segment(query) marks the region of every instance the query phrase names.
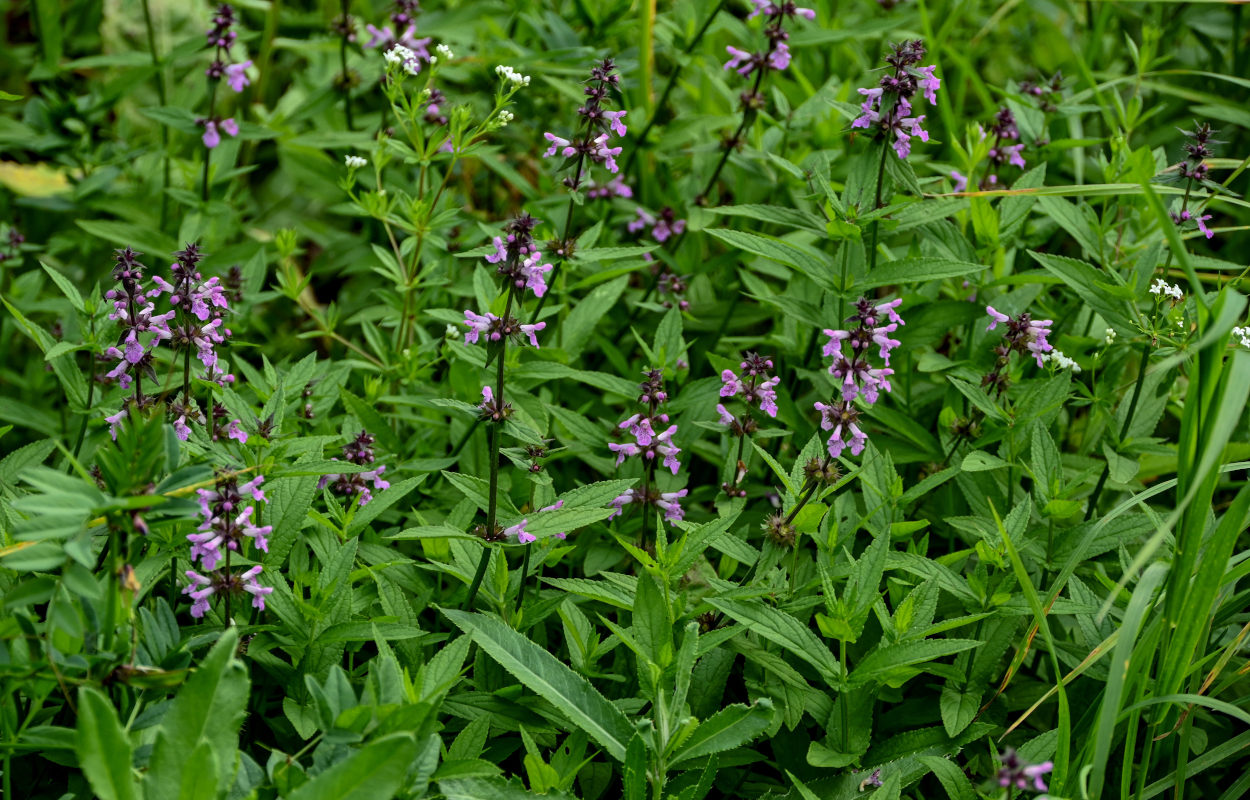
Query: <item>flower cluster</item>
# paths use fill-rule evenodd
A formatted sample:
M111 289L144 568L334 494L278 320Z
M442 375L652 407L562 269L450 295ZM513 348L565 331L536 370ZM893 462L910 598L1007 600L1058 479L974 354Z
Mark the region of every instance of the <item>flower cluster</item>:
M623 110L612 110L607 106L610 91L619 87L620 77L615 73L616 65L610 57L594 65L584 90L585 102L577 111L581 119L578 130L570 140L545 131L544 137L550 144L543 155L548 158L559 154L566 158L576 158L575 174L565 179L565 185L573 189L580 187L585 176L584 164L586 160L604 166L610 173L616 173L619 169L615 159L622 151L622 147L609 147L611 136L624 137L628 130L623 120L627 112Z
M10 227L5 238L6 247L0 245L0 263L12 258L17 258L20 254L21 245L25 242L25 237L14 227Z
M231 335L231 331L224 327L224 315L230 310L225 286L216 275L205 282L196 265L204 257L196 244L191 243L183 250L175 253L175 263L171 265L172 284L157 276L152 279L158 286L158 293L169 293L171 305L181 313L182 321L174 331L173 344L176 349L193 348L205 369L204 378L222 385L233 382L235 377L221 370L216 347Z
M273 592L273 587L262 586L257 579L263 569L261 565L257 565L236 574L223 570L204 576L190 569L184 573L191 583L183 589L183 594L190 595L193 602L190 614L195 618L202 618L211 606L209 598L217 594L231 594L246 593L252 595L252 606L260 610L265 610L265 597Z
M1196 225L1197 229L1204 234L1207 239L1213 238L1214 232L1206 225L1206 221L1212 218L1212 214L1200 215L1196 214L1186 209L1183 209L1179 212L1169 212L1174 223L1178 226L1183 226L1184 223L1192 220Z
M1240 346L1250 348L1250 327L1236 326L1232 328L1232 335L1238 338Z
M1002 107L996 114L987 134L985 130L981 129L982 142L988 134L994 137L993 143L988 152L990 172L980 183L980 188L985 189L992 188L998 184L998 171L1005 163L1024 169L1027 164L1022 154L1025 145L1019 141L1020 133L1013 113L1006 107ZM961 192L967 190L968 178L957 172L952 172L951 176L954 182L954 191ZM1014 140L1015 144L1005 144Z
M827 442L827 450L831 458L838 458L844 449L849 448L853 455L860 455L867 442L867 436L858 425L860 411L854 402L858 396L868 404L876 403L882 391L892 391L889 377L894 371L889 367L891 351L901 343L890 337L904 321L895 310L901 305L901 298L883 304L861 297L855 305L855 313L847 319L856 325L846 330L826 329L822 332L830 338L821 352L832 360L827 371L839 380L839 396L827 404L818 401L813 405L821 415L821 429L832 432ZM871 355L874 348L884 366L872 367Z
M420 71L422 62L432 62L428 48L433 38L416 38L415 16L419 11L419 0L397 0L394 11L390 15L391 24L380 28L370 24L365 25L370 37L364 46L369 49L380 48L386 56L387 63L402 64L407 73L415 75Z
M658 274L656 285L661 296L670 295L675 299L678 308L682 311L687 311L691 304L682 296L688 288L688 276L680 276L664 267ZM674 304L673 300L664 299L661 304L666 308L672 308ZM680 360L677 368L682 369Z
M608 519L618 516L627 504L655 505L663 511L667 520L680 520L685 516L679 500L687 495L687 489L671 492L661 492L651 484L650 476L657 458L676 476L681 465L677 455L682 451L672 440L677 431L677 424L669 424L669 415L658 410L669 398L663 387L662 373L658 370L648 370L640 387L639 403L646 408L643 412L636 413L619 423L618 429L633 437L634 441L622 443L610 442L607 447L617 455L617 467L628 457L642 457L646 476L643 488L628 490L610 503L616 510Z
M244 538L250 538L261 551L268 552L268 536L272 531L272 525L258 526L253 522L256 515L255 502L262 502L267 499L261 487L264 478L261 474L241 485L234 475L219 475L213 489L201 489L197 491L202 519L196 533L188 534L187 538L191 545L190 559L193 563L198 559L205 570L214 570L227 551L238 552Z
M1048 788L1043 776L1053 770L1053 762L1047 761L1036 765L1028 764L1022 760L1014 749L1009 748L1001 755L1001 766L998 772L998 781L1000 786L1006 788L1010 787L1022 790L1032 789L1039 792L1047 792Z
M1028 312L1024 312L1015 317L1004 314L990 306L986 306L987 313L992 319L986 331L994 330L1000 322L1007 327L1002 340L994 349L996 360L992 371L982 378L981 385L985 388L991 388L1000 396L1009 386L1007 371L1012 351L1025 356L1033 356L1038 367L1044 366L1046 355L1054 349L1047 339L1051 332L1052 320L1033 320Z
M1063 78L1062 72L1058 71L1047 80L1037 82L1028 80L1020 82L1019 87L1024 94L1037 98L1041 111L1052 113L1058 110L1058 102L1061 98Z
M632 233L638 233L649 227L651 236L658 242L662 243L675 235L680 235L686 230L686 221L682 219L677 219L674 210L666 205L656 216L651 214L641 207L636 208L637 218L627 224L627 229Z
M196 533L188 534L187 538L191 545L190 559L193 565L197 559L207 576L190 569L184 573L191 583L182 591L193 600L191 615L199 619L209 610L209 598L216 594L245 593L252 595L252 606L264 611L264 598L273 591L272 587L263 587L256 579L263 569L258 565L236 574L229 569L229 554L241 551L242 542L249 539L263 552L268 552L268 537L272 532L272 525L256 525L257 503L267 500L260 484L265 480L259 475L242 485L234 475L220 474L214 488L198 490L201 521ZM227 563L223 569L216 568L224 557Z
M492 313L478 314L466 309L464 323L470 330L464 334L465 343L476 344L481 336L485 336L489 342L498 342L507 337L515 344L521 344L526 337L532 347L539 348L536 333L545 328L546 322L523 324L513 317L499 317Z
M740 419L729 413L723 404L717 404L716 409L720 417L720 423L728 426L735 436L748 435L756 430L756 424L749 414L750 407L755 404L770 417L775 418L778 413L776 387L780 382L780 378L776 376L769 378L766 371L773 369L773 361L749 351L740 363L741 377L731 369L722 370L720 397L729 398L740 395L748 410Z
M153 352L160 342L172 338L169 322L175 315L175 310L156 315L153 299L161 293L159 289L145 290L143 283L145 266L138 261L139 253L128 247L116 252L112 276L118 283L118 288L108 290L104 295L114 306L108 317L118 323L120 330L117 345L109 347L104 354L104 359L117 361L116 365L103 376L105 380L116 380L122 389L134 388L134 399L145 406L150 400L141 393L141 378L146 376L155 383L157 379L153 365ZM117 426L129 413L124 406L119 412L105 418L110 425L110 434L116 439Z
M374 469L357 472L338 474L329 474L322 477L318 485L319 489L328 486L333 493L345 498L359 497L359 505L363 506L372 500L372 491L389 489L390 483L382 477L387 467L379 466ZM372 465L376 458L373 450L374 436L363 430L341 449L344 461L361 466Z
M790 65L791 55L787 42L789 35L783 24L787 18L800 16L813 21L816 15L813 9L799 7L789 0L774 2L767 0L751 0L754 7L748 19L763 15L767 20L764 32L767 44L766 50L752 53L732 46L725 47L731 58L724 65L725 70L733 70L743 76L769 69L780 71L785 69ZM743 108L758 108L763 106L763 98L758 92L758 82L756 88L742 94Z
M554 268L550 263L542 264L543 256L533 239L532 232L537 223L536 219L527 214L523 214L508 223L504 229L505 237L495 237L492 242L496 252L486 256L486 262L497 265L497 274L504 278L506 284L519 293L529 288L540 299L547 291L545 275Z
M926 115L912 116L912 98L921 91L930 105L936 105L941 80L935 76L936 66L917 67L927 52L921 40L911 40L893 46L891 54L885 59L892 69L883 75L877 87L857 90L866 99L861 105L861 116L853 121L851 128L878 129L888 136L892 133L894 137L893 147L899 158L904 159L910 155L912 136L928 142L928 133L922 127Z
M1078 363L1057 349L1053 349L1041 356L1043 361L1051 364L1058 369L1067 369L1078 374L1082 369Z
M254 63L249 59L235 62L231 60L230 50L237 38L237 32L233 30L236 21L234 9L229 4L221 4L216 10L213 20L213 25L206 34L207 44L215 50L214 60L206 70L207 77L213 81L225 79L232 90L240 94L250 83L246 70Z
M615 177L604 183L599 183L593 180L586 182L586 194L589 199L609 199L613 197L628 199L633 197L633 189L619 177Z
M1183 300L1184 296L1183 292L1179 285L1167 283L1164 279L1158 278L1150 288L1149 292L1157 297L1169 297L1174 303L1178 303Z

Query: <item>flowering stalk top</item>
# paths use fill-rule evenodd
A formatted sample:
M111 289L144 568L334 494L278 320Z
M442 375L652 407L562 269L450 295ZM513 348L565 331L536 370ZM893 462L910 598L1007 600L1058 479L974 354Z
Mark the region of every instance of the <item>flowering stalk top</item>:
M390 488L390 483L382 477L387 467L382 465L372 469L359 472L324 475L319 482L318 488L324 488L328 485L333 493L345 498L359 497L358 503L362 506L372 501L372 490L384 490ZM363 430L342 448L343 459L350 463L363 466L374 464L376 457L373 448L375 437Z
M1007 370L1012 352L1033 356L1038 367L1044 366L1046 354L1054 349L1047 339L1051 332L1052 320L1034 320L1027 311L1014 317L1001 313L991 306L986 306L987 314L992 318L986 331L995 330L1000 323L1006 326L1002 342L995 347L996 361L993 370L982 379L981 385L985 388L991 388L1000 395L1009 385Z
M876 129L894 137L893 147L899 158L904 159L910 155L912 136L928 142L928 133L922 127L926 115L913 116L913 98L921 91L929 105L936 105L941 80L935 76L936 65L918 67L926 52L922 40L912 40L895 45L885 60L891 68L881 79L877 87L857 90L866 99L861 105L861 116L852 122L852 128Z
M601 165L613 174L619 170L616 160L624 148L608 146L612 137L624 137L628 131L624 121L626 110L612 110L608 105L610 92L619 88L620 79L613 59L607 58L594 66L584 89L585 102L577 111L581 119L572 138L565 138L546 131L544 137L549 145L543 156L550 157L560 155L567 159L575 159L575 174L564 179L564 184L573 190L581 186L585 177L584 165L586 161Z
M891 351L901 343L889 336L906 323L897 313L901 298L883 304L861 297L855 305L855 313L847 320L856 324L844 330L827 329L822 332L830 338L821 352L832 361L827 371L839 380L839 396L827 403L817 402L813 405L821 415L821 429L832 432L826 446L830 457L838 458L846 447L855 455L859 455L867 444L867 436L858 425L860 411L853 401L858 397L870 405L876 403L882 391L890 392L892 388L889 378L894 372L889 366ZM884 366L874 367L872 361L874 350Z
M634 442L609 442L608 448L617 455L617 467L627 458L640 457L643 461L646 479L642 488L629 490L611 502L617 510L609 519L619 515L625 505L634 503L655 505L665 512L665 519L680 520L684 513L678 501L688 493L685 489L675 492L662 493L650 483L651 471L658 460L676 476L681 465L677 455L682 451L672 440L679 427L670 423L668 414L660 412L659 407L667 401L668 395L664 388L661 370L649 370L640 384L639 403L644 406L644 411L635 413L618 424L618 429L633 437Z

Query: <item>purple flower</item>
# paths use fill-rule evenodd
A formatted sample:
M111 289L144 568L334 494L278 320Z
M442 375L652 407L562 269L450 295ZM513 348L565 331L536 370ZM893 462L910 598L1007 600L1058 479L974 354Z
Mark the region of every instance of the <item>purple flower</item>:
M616 177L605 184L599 184L594 181L590 181L586 184L587 188L587 196L592 199L605 199L614 196L628 199L633 196L632 188L625 183L621 178Z
M1182 210L1179 214L1175 213L1171 214L1173 220L1178 226L1187 221L1192 220L1196 223L1198 229L1204 234L1207 239L1213 238L1214 232L1204 223L1213 217L1210 214L1199 216L1187 210Z
M941 80L933 75L936 69L936 65L926 66L916 70L923 75L918 84L923 91L927 102L933 105L937 104L936 92L940 88Z
M666 520L673 521L681 521L684 517L684 512L680 504L680 498L684 498L688 492L687 488L674 492L661 492L655 504L664 512Z
M751 73L755 68L755 56L751 53L732 46L727 46L726 51L730 54L731 58L724 64L724 70L728 70L732 69L736 71L741 75L745 76Z
M197 491L202 520L195 533L186 535L192 546L190 556L192 563L198 558L205 569L212 571L223 556L223 548L237 552L244 538L250 538L260 550L268 552L267 536L272 532L272 525L258 526L252 521L256 510L253 503L266 500L260 486L265 478L259 476L241 486L235 476L220 476L213 489L201 489Z
M254 63L250 60L244 62L230 65L225 68L225 74L227 82L231 89L237 93L241 93L246 86L250 85L250 81L246 73L247 69Z
M544 136L551 144L549 148L543 153L543 157L550 157L556 155L558 150L565 157L571 157L577 154L577 149L573 147L571 141L557 136L549 132L545 132Z
M526 544L536 541L536 537L525 530L525 528L528 523L528 519L522 519L519 523L505 529L503 533L505 537L510 537L515 536L519 543Z
M952 192L964 192L968 186L968 178L957 171L953 171L949 174L953 182Z
M608 124L610 128L617 136L624 137L627 132L627 128L622 121L627 112L626 110L619 110L617 111L607 111L603 112L603 118Z
M1007 315L1003 314L992 307L987 305L986 308L987 313L992 319L986 330L991 331L995 329L998 324L1003 323L1007 323L1011 318Z
M549 506L546 506L539 509L540 513L543 512L558 510L563 507L564 501L562 500L557 500L557 502ZM553 534L555 537L564 540L567 536L567 532L557 532Z
M119 412L111 416L106 416L105 421L109 423L111 437L114 442L117 438L117 430L123 420L128 414L127 409L123 407Z
M813 9L799 7L789 1L779 3L774 3L769 0L752 0L754 8L746 19L751 19L762 14L767 17L788 16L801 16L809 20L815 20L816 14Z
M652 227L650 232L655 241L663 243L672 236L682 234L686 228L686 221L682 219L677 219L675 213L671 207L664 207L659 213L658 218L640 207L636 209L636 219L627 224L628 231L632 233L639 232L648 226Z
M232 117L222 120L201 119L197 121L204 129L202 140L207 149L215 149L221 142L220 131L224 131L232 137L238 136L239 130L238 125Z
M252 595L252 606L260 610L265 610L265 602L264 597L272 593L274 588L262 586L255 578L263 571L261 566L257 565L243 573L240 577L246 582L242 589Z
M471 329L464 336L466 343L477 343L481 334L488 334L491 340L495 341L502 337L498 331L492 331L501 319L492 314L479 315L469 310L464 310L465 317L464 324Z
M184 575L192 582L181 592L191 596L193 603L190 614L195 618L202 618L210 607L209 599L217 590L210 578L201 575L192 570L187 570Z
M866 445L867 437L856 423L860 412L848 401L842 400L829 405L818 401L813 405L821 414L821 429L832 432L827 444L827 449L831 458L838 458L845 448L849 447L853 455L859 455Z
M991 306L986 306L986 310L992 319L986 330L994 330L998 324L1005 324L1007 329L1004 335L1005 345L1004 354L1014 350L1023 354L1031 354L1040 368L1044 363L1043 355L1054 349L1047 338L1051 332L1052 320L1035 320L1026 312L1013 318L998 311ZM1005 360L999 365L1005 366Z
M851 128L871 129L875 127L888 134L892 132L894 136L893 148L900 159L908 158L911 151L911 138L916 137L928 142L928 134L922 127L926 115L912 116L912 98L920 91L930 104L936 104L936 94L941 82L934 74L936 66L916 67L925 52L923 43L917 40L904 42L894 46L892 53L885 58L893 70L882 76L877 87L858 89L865 99L861 106L861 115L852 122Z
M727 411L723 404L717 404L716 407L719 417L719 423L728 426L732 425L735 421L735 417Z
M1002 765L998 772L998 782L1001 787L1012 787L1023 790L1032 789L1039 792L1047 792L1048 788L1043 776L1053 770L1053 763L1048 761L1033 765L1028 764L1022 761L1014 749L1008 748L1001 756Z
M614 158L624 150L620 146L613 148L607 147L608 134L601 134L593 140L591 149L587 153L594 162L603 164L610 172L615 173L620 170Z
M544 278L545 274L553 269L552 263L540 264L542 254L536 251L526 258L521 267L521 273L524 279L524 287L532 290L537 298L543 297L548 288Z
M791 61L791 55L787 44L782 41L778 41L772 51L769 53L767 63L772 69L780 71L786 69L789 65Z
M246 443L248 439L248 435L241 427L241 421L238 419L234 419L227 426L227 437L238 441L242 444Z

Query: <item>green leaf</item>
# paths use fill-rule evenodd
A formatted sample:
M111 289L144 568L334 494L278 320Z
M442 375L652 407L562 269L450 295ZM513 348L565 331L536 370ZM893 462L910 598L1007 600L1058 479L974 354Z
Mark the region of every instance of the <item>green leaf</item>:
M145 795L150 798L163 797L169 786L182 786L184 773L200 740L208 740L218 761L217 787L230 786L234 776L239 728L243 722L248 696L249 681L246 667L234 657L238 641L236 629L230 628L223 634L175 698L162 720L144 783Z
M76 286L65 276L45 263L40 262L45 271L70 302L72 307L79 312L85 312L85 305L82 297Z
M98 690L85 686L80 688L78 695L78 719L75 750L81 767L94 793L102 800L130 800L136 797L134 777L132 771L132 748L128 737L111 702Z
M833 261L828 255L810 246L802 246L773 237L727 229L705 229L706 233L730 246L794 268L826 290L833 290Z
M1110 283L1113 279L1089 263L1071 258L1029 250L1029 255L1048 272L1061 279L1083 301L1122 335L1134 335L1137 327L1130 320L1127 301L1133 298L1130 289Z
M625 760L627 743L634 733L633 727L623 713L611 703L583 677L575 673L549 652L496 618L449 609L441 609L442 613L469 636L488 654L526 686L553 704L577 726L587 733L618 761Z
M411 733L397 733L376 739L298 788L288 796L288 800L374 800L394 797L404 783L408 771L419 752L418 742Z
M878 648L864 657L850 674L850 683L855 686L860 686L884 677L897 668L923 663L938 658L951 655L974 648L983 643L977 640L953 639L925 639L927 640L906 642Z
M772 701L767 698L761 698L752 705L732 704L722 709L701 723L674 754L668 764L675 765L683 761L729 750L747 744L769 728L772 718Z
M727 216L736 216L788 227L803 228L823 234L825 230L825 223L820 217L796 208L758 204L744 204L740 205L713 207L706 209L709 213Z
M762 637L779 645L814 667L827 684L836 689L843 686L841 666L830 651L811 629L790 615L755 600L737 600L722 598L709 598L708 602L716 608Z
M991 454L978 450L967 453L962 462L961 467L965 472L976 472L996 470L1009 466L1008 462Z
M911 258L878 265L873 272L864 278L855 282L854 286L857 291L885 286L921 283L929 281L956 277L972 279L974 275L986 269L985 265L940 258Z

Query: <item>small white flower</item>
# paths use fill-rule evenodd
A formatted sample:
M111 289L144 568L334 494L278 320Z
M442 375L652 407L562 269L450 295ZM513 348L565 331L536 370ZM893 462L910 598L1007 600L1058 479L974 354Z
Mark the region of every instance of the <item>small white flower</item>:
M507 125L514 119L514 115L512 112L505 109L500 111L499 116L500 126L502 127Z
M408 48L402 45L396 44L386 51L384 55L385 60L391 64L400 64L411 58L415 58L415 54Z
M1111 345L1115 340L1117 336L1117 332L1112 328L1108 327L1105 332L1104 340L1107 345Z
M345 163L348 168L355 169L365 167L368 163L367 159L353 155L347 155L345 158Z
M435 48L439 57L449 61L455 58L453 51L447 45L439 43Z
M1167 296L1178 302L1183 299L1183 293L1179 285L1171 285L1161 278L1156 280L1150 289L1150 293L1158 296L1162 295Z
M456 325L448 324L445 331L445 338L452 339L458 339L460 336L460 330Z
M1250 327L1235 327L1231 330L1233 335L1239 338L1239 342L1242 347L1250 348Z
M1043 360L1050 362L1058 369L1068 369L1077 373L1081 372L1081 366L1057 349L1054 349L1042 355Z
M503 80L511 82L517 86L528 86L530 82L530 76L522 75L510 66L504 65L498 65L495 71Z

